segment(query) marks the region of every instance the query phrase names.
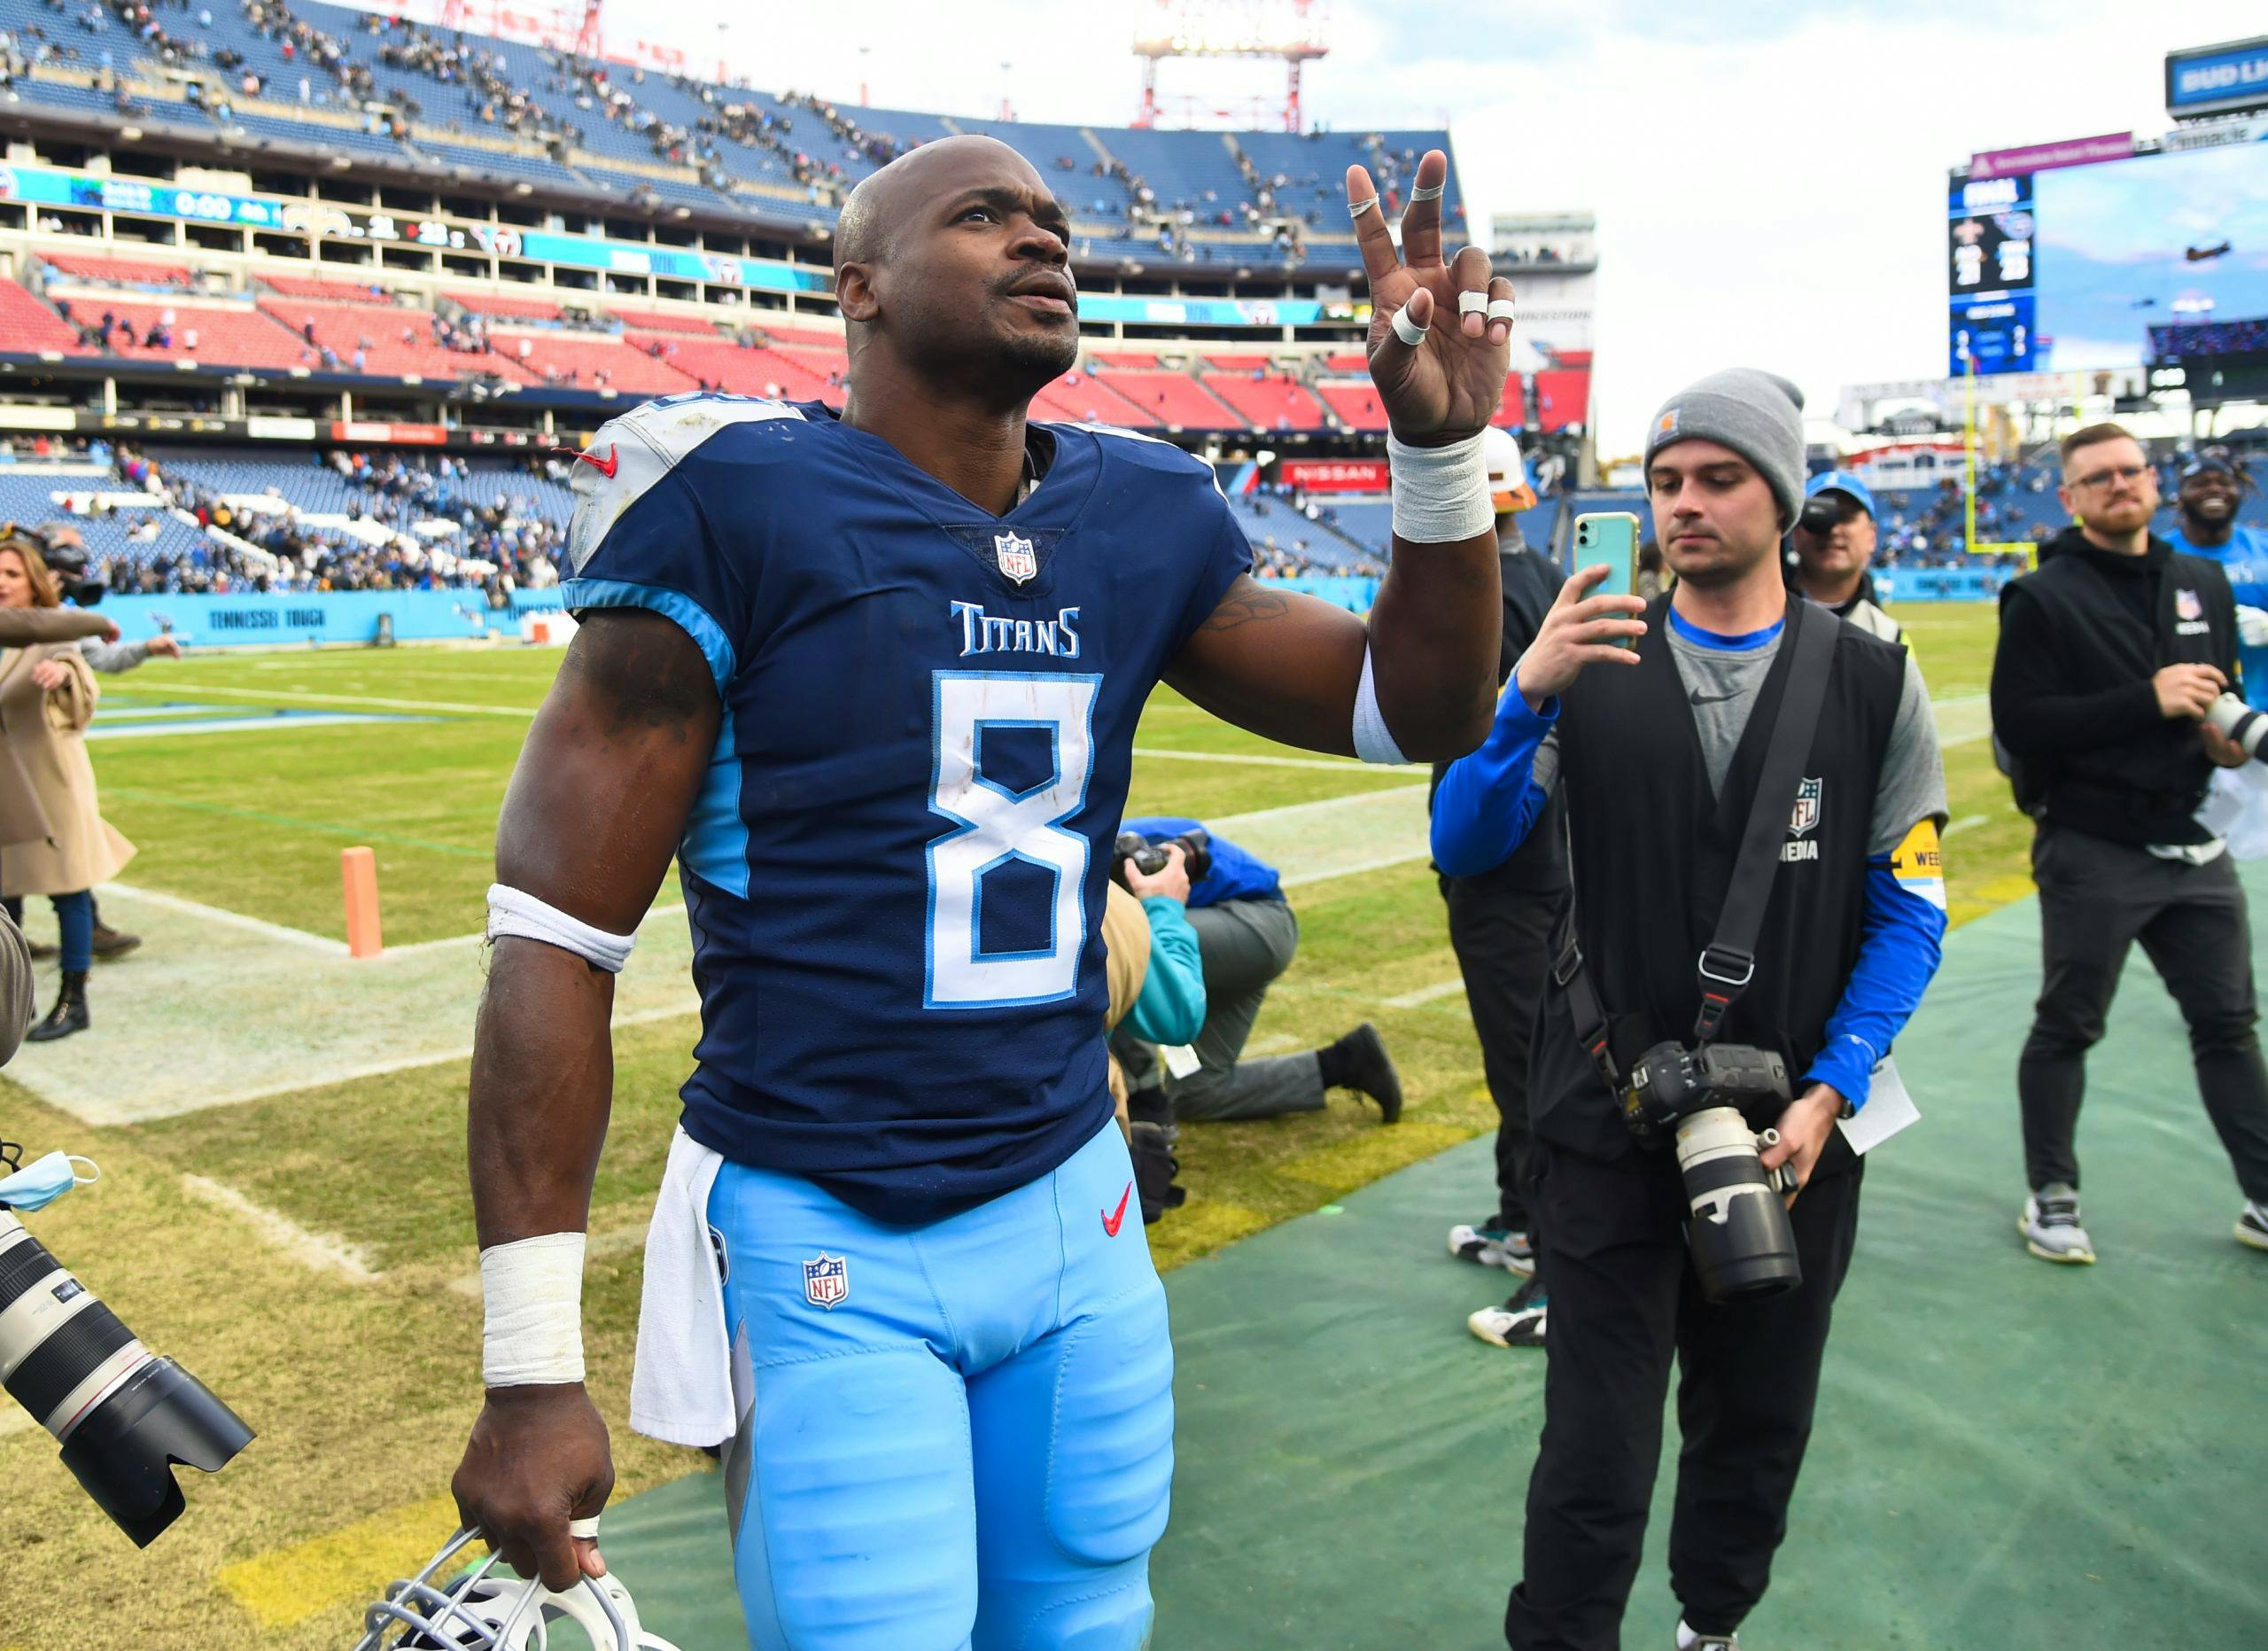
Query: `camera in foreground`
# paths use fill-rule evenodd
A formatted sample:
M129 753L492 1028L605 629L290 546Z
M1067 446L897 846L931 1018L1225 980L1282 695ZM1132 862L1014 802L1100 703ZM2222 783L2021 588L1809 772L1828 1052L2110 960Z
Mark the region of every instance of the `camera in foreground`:
M62 1445L61 1458L98 1506L140 1546L146 1546L183 1512L186 1503L172 1472L178 1463L216 1473L255 1437L238 1417L180 1365L151 1353L99 1298L63 1266L5 1207L0 1207L0 1384Z
M1621 1099L1625 1122L1642 1142L1654 1143L1671 1132L1691 1213L1686 1229L1696 1273L1705 1297L1713 1304L1761 1298L1796 1289L1803 1278L1783 1195L1797 1185L1791 1169L1765 1170L1759 1149L1777 1143L1776 1133L1768 1129L1760 1136L1748 1129L1741 1107L1744 1102L1770 1100L1783 1105L1792 1098L1784 1063L1776 1053L1751 1046L1713 1043L1694 1050L1671 1040L1651 1047L1632 1067Z
M2251 709L2242 698L2226 692L2221 694L2209 709L2203 720L2240 747L2247 756L2256 760L2268 760L2262 756L2261 747L2268 739L2268 714Z
M1153 876L1164 870L1169 862L1168 848L1177 844L1184 850L1185 871L1192 884L1200 883L1211 868L1209 833L1200 827L1154 845L1137 832L1122 831L1115 840L1111 868L1113 879L1126 887L1128 863L1145 876Z

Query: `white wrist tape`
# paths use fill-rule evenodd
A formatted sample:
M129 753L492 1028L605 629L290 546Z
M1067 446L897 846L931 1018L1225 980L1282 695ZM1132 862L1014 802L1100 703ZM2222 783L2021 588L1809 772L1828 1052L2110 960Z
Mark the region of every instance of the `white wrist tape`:
M1451 543L1489 533L1495 520L1481 433L1446 447L1413 448L1389 433L1387 444L1393 498L1393 531L1397 537L1412 543Z
M1352 728L1353 742L1358 759L1367 763L1402 765L1409 760L1395 743L1385 721L1376 697L1372 660L1367 647L1354 709Z
M486 936L491 940L506 936L527 938L545 942L581 956L594 966L611 973L620 973L635 944L635 934L615 936L575 918L532 895L501 884L493 884L487 892L488 915Z
M485 1312L483 1357L483 1382L492 1388L582 1382L585 1374L580 1321L580 1293L586 1234L579 1232L551 1234L489 1247L479 1257Z

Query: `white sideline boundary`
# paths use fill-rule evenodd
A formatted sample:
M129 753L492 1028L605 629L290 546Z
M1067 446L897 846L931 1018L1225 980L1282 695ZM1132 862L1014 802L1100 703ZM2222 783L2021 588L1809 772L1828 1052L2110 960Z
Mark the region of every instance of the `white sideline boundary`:
M244 1219L273 1248L311 1271L338 1276L354 1285L377 1281L384 1275L369 1266L365 1250L339 1238L306 1229L281 1213L254 1203L238 1190L203 1176L184 1172L180 1179L183 1192L196 1201L229 1212Z
M171 894L113 881L100 885L97 893L114 892L209 923L234 928L329 956L344 957L350 955L346 943Z

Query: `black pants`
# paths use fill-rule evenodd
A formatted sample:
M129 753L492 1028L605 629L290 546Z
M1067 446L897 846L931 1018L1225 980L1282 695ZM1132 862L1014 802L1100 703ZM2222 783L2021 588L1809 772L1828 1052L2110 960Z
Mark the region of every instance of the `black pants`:
M2054 1182L2079 1185L2075 1136L2085 1083L2084 1054L2104 1035L2106 1016L2132 944L2139 941L2176 1001L2186 1022L2198 1087L2246 1198L2268 1204L2268 1074L2259 1047L2248 907L2242 887L2226 855L2198 867L2065 829L2042 827L2032 847L2043 928L2043 986L2017 1070L2028 1179L2033 1191Z
M1495 1224L1510 1231L1525 1232L1531 1227L1524 1186L1530 1139L1527 1098L1531 1047L1539 1001L1552 961L1551 940L1567 895L1520 892L1486 880L1442 876L1439 883L1448 910L1449 935L1465 986L1468 1005L1481 1049L1485 1078L1501 1121L1495 1143L1498 1203Z
M1623 1612L1638 1568L1660 1451L1665 1395L1674 1353L1681 1448L1669 1556L1673 1591L1696 1632L1730 1633L1764 1594L1809 1436L1831 1310L1851 1260L1858 1215L1860 1164L1840 1151L1840 1167L1813 1178L1791 1213L1804 1280L1797 1290L1761 1301L1713 1306L1702 1297L1683 1242L1682 1184L1673 1156L1649 1153L1606 1164L1540 1141L1531 1183L1550 1298L1544 1428L1527 1495L1523 1581L1511 1593L1505 1634L1514 1651L1618 1651Z

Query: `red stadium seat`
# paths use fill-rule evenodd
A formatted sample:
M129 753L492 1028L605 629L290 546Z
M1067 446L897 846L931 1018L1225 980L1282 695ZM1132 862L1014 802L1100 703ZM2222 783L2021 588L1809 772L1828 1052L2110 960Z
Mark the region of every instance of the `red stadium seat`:
M1255 368L1265 369L1270 364L1271 358L1264 353L1207 352L1203 359L1210 367L1223 370L1249 372Z
M310 301L286 303L276 298L261 300L260 310L301 339L311 324L315 343L330 347L344 369L350 370L357 348L365 350L365 372L379 376L416 375L422 378L452 380L481 371L519 381L531 377L496 352L447 349L432 337L431 312L370 302L351 303Z
M1499 410L1490 420L1491 424L1503 427L1524 428L1531 422L1528 417L1522 378L1517 373L1508 376L1505 381Z
M695 335L709 338L716 337L716 321L700 314L634 308L608 302L604 306L605 311L629 329Z
M1323 365L1325 370L1332 372L1367 373L1369 370L1369 360L1365 351L1350 351L1334 352L1325 356Z
M1248 421L1209 393L1205 387L1185 373L1169 370L1121 370L1115 368L1100 377L1104 384L1161 424L1174 427L1207 430L1235 430L1244 428Z
M577 388L607 388L640 394L676 394L697 389L696 376L675 365L667 355L657 359L635 342L565 331L492 331L489 336L491 349L516 365L532 383L571 383Z
M280 294L304 299L369 304L392 301L390 296L374 296L371 285L317 278L261 275L257 277L260 284Z
M511 297L446 290L443 295L467 310L482 315L548 320L563 320L563 312L557 302L545 299Z
M1588 417L1589 371L1585 369L1545 370L1535 373L1536 398L1536 422L1546 431L1561 430L1571 424L1586 424Z
M1240 372L1205 373L1203 382L1216 396L1245 416L1245 419L1259 430L1318 430L1327 424L1323 409L1299 382L1279 373L1256 379Z
M0 353L57 353L79 355L88 353L79 342L75 329L20 285L11 280L0 280Z
M255 309L174 300L122 301L89 296L71 301L73 320L85 326L97 326L105 311L120 323L131 321L137 342L128 346L121 331L114 332L108 354L136 359L188 360L229 366L289 368L310 365L305 344ZM154 351L141 342L170 309L173 344ZM187 340L191 331L197 334L196 347L190 348Z
M1106 370L1156 369L1159 364L1159 357L1153 352L1095 349L1091 354L1091 361L1102 366Z
M192 271L185 266L143 261L136 259L39 252L35 256L61 274L81 279L150 284L189 285L194 279Z
M1384 432L1389 424L1373 384L1366 379L1358 381L1320 382L1315 388L1341 421L1354 430L1363 432Z

